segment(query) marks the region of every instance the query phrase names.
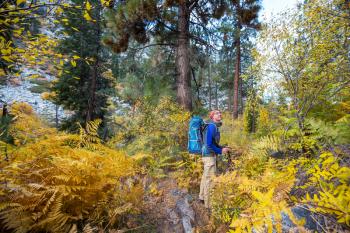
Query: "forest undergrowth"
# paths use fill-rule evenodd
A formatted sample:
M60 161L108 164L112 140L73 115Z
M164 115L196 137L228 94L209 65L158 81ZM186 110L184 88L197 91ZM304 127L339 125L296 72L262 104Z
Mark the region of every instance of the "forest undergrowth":
M350 232L350 0L315 0L301 1L294 7L280 12L269 19L260 18L265 1L253 0L228 1L224 0L201 1L197 0L176 1L138 0L117 1L97 0L51 1L0 0L0 232L70 232L124 232L194 232L198 233L229 232ZM232 147L232 153L217 157L218 170L210 197L211 209L206 210L198 198L202 169L201 157L187 153L188 125L193 114L205 118L214 109L224 110L220 144ZM48 123L36 113L48 116Z
M22 103L12 104L9 115L1 117L1 153L3 157L1 164L1 197L0 215L2 232L112 232L130 229L130 232L156 232L158 220L147 218L147 208L158 208L144 205L152 197L161 200L166 194L159 184L169 179L175 180L178 188L193 196L193 206L196 202L202 170L201 159L185 152L187 128L190 114L186 113L168 98L162 98L157 106L150 104L147 99L141 101L130 117L118 117L114 119L116 127L115 136L107 142L101 140L98 135L99 120L91 122L84 128L80 127L80 134L67 134L50 127L36 116L29 105ZM305 232L311 229L305 228L306 220L294 215L294 208L304 209L311 215L319 229L328 232L344 232L349 230L350 222L349 202L350 159L349 144L342 143L350 138L346 133L339 145L333 132L349 132L347 115L338 124L331 125L312 120L308 124L308 133L300 137L292 127L285 132L272 125L263 130L259 128L255 134L245 133L247 127L243 119L233 120L229 114L225 114L222 130L222 144L228 144L233 150L231 157L223 156L218 159L219 171L212 194L212 214L207 222L211 227L194 225L195 232L250 232L254 229L261 232L284 231L283 220L287 216L292 221L294 231ZM258 118L258 126L266 126L269 119L265 118Z

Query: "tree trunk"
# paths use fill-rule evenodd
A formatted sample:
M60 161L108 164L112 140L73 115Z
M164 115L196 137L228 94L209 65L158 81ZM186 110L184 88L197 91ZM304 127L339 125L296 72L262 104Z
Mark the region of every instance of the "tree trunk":
M243 80L239 78L239 84L238 99L239 100L238 107L238 114L241 115L243 114L243 89L242 84L243 86Z
M233 82L229 81L229 87L228 98L228 109L230 113L232 110L232 96L234 95L231 95L231 90L233 90ZM226 46L226 78L228 78L228 80L230 80L229 63L229 56L228 49Z
M98 72L99 60L97 56L97 58L93 68L93 72L91 80L90 94L88 102L88 107L86 119L86 123L92 120L94 120L94 113L96 109L96 87Z
M218 84L216 80L215 83L215 109L218 109Z
M6 117L8 113L7 104L6 102L3 106L2 113L2 117Z
M97 80L99 72L100 59L99 54L101 47L100 40L99 40L95 43L99 43L98 44L96 48L96 56L91 77L91 82L90 93L88 101L88 106L86 120L85 124L86 123L92 120L95 120L96 107L96 98ZM98 15L96 25L96 32L99 39L100 39L101 35L100 12L96 15Z
M234 119L238 118L238 94L239 88L240 70L240 61L241 57L240 46L240 34L241 26L239 22L238 21L236 36L236 42L235 40L236 46L236 57L235 68L234 83L234 87L233 106L233 117Z
M204 70L202 66L199 66L198 79L198 83L199 87L202 87L203 83L203 75L204 77L203 70Z
M58 115L59 105L57 104L55 104L55 124L57 129L58 127L58 122L59 124L58 119Z
M212 110L212 92L211 77L211 66L210 57L208 57L209 61L208 59L209 63L208 70L208 85L209 101L209 110Z
M177 79L177 100L179 104L189 111L192 111L192 101L191 84L190 67L189 48L188 50L189 44L189 24L190 12L186 4L186 1L180 1L178 12L178 27L179 33L177 49L176 64L178 76Z
M199 106L200 104L200 86L197 81L195 76L195 72L194 68L191 67L191 71L193 78L194 81L196 86L197 96L197 101L199 102L195 103L195 104Z

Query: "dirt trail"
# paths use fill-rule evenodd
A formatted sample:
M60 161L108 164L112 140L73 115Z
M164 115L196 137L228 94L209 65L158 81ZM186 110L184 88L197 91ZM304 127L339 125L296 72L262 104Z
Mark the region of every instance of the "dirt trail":
M145 200L145 205L147 212L147 216L151 219L152 223L157 226L156 232L163 233L190 233L199 232L203 233L208 232L221 232L219 231L213 231L209 215L203 204L199 202L196 196L188 193L187 190L179 188L174 178L166 178L157 183L158 194L150 196Z

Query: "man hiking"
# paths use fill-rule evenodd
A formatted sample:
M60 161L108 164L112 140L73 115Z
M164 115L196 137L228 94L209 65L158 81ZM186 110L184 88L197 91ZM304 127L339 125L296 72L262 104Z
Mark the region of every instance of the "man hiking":
M209 113L210 122L204 132L203 139L204 141L202 153L202 159L204 167L203 173L200 186L200 191L199 198L204 204L206 208L210 208L209 199L212 181L212 180L216 173L216 156L222 154L226 154L231 150L227 147L223 147L219 145L220 139L220 135L219 128L222 124L222 113L218 110L214 110Z

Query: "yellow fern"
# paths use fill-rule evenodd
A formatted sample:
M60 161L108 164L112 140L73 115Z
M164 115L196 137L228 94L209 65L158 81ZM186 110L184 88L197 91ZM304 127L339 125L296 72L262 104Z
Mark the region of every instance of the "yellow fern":
M98 130L99 126L101 123L102 122L101 119L95 119L97 120L87 122L86 126L84 129L78 122L79 127L80 143L81 147L83 147L94 150L95 149L96 149L95 145L100 143L100 139L98 135Z
M34 143L28 143L14 151L8 164L3 166L0 181L7 184L1 187L0 197L3 202L0 206L0 220L2 225L17 232L39 231L50 232L74 232L74 226L79 221L87 221L103 227L108 224L112 227L108 220L114 210L120 209L114 223L126 213L136 212L141 208L140 201L143 191L141 186L135 182L130 182L138 170L137 166L132 159L127 157L121 152L109 148L101 144L95 144L96 150L92 151L80 146L80 135L56 134L44 139L39 140ZM128 208L124 208L127 204Z

